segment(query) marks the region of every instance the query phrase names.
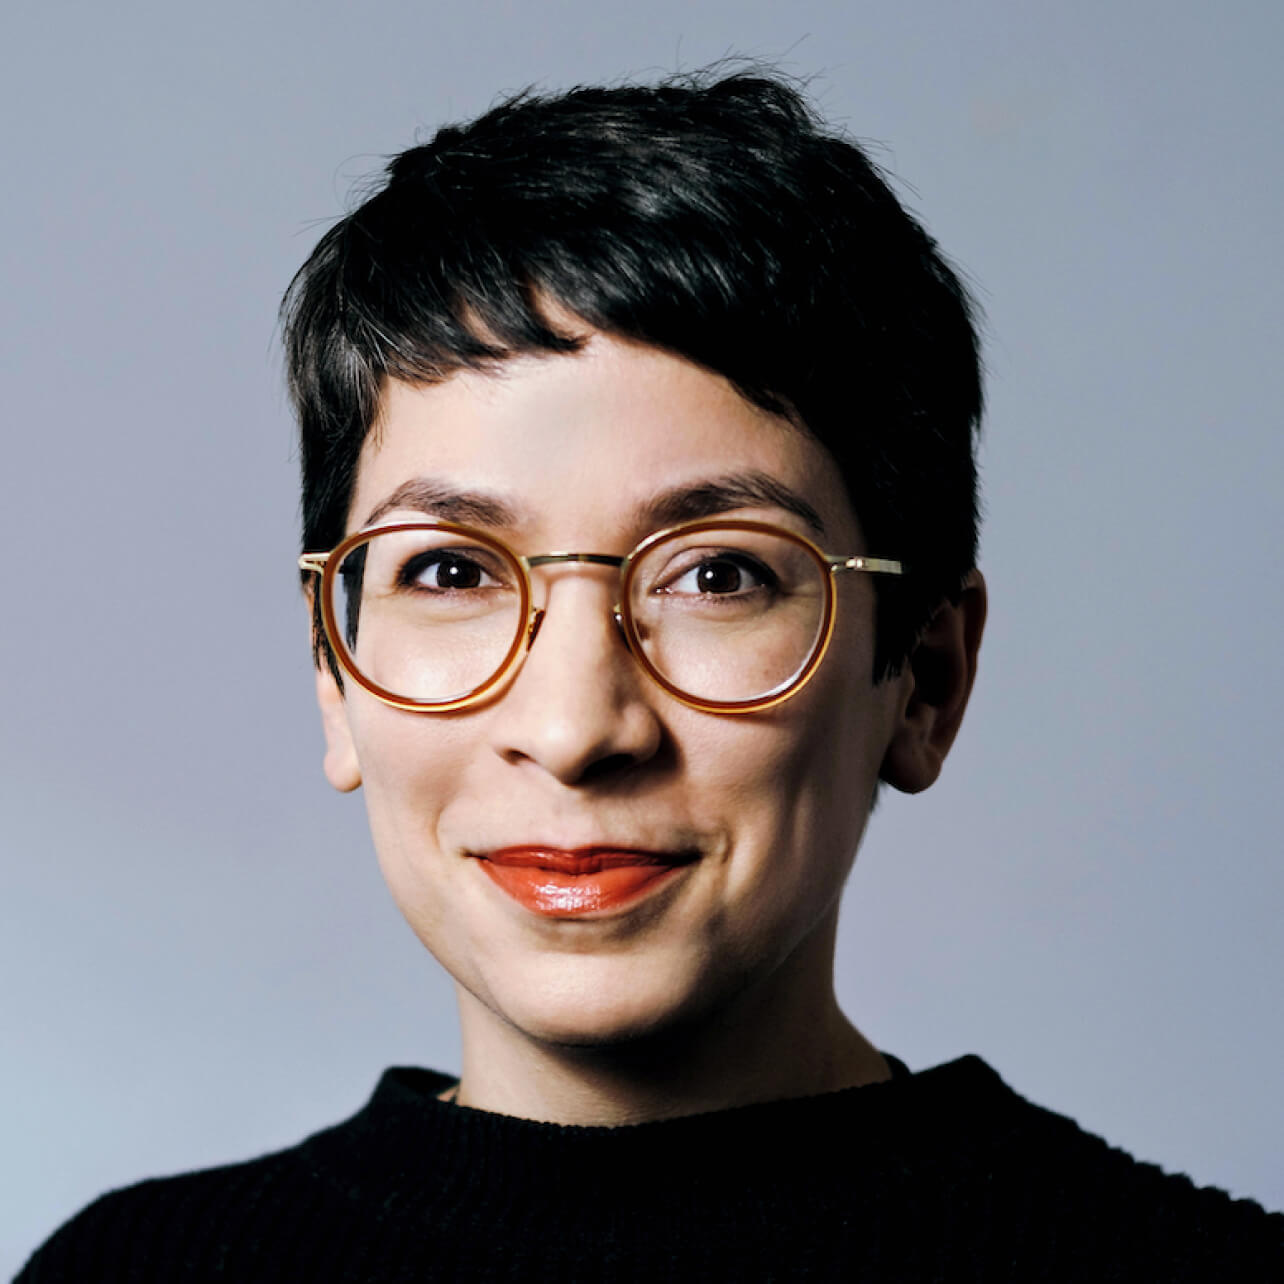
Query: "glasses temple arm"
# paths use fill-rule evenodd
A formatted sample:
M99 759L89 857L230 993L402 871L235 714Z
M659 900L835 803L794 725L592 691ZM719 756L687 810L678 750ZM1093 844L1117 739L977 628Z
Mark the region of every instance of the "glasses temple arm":
M835 573L847 570L861 571L876 574L903 575L907 573L903 563L900 560L860 556L845 557L832 555L827 558L831 572Z

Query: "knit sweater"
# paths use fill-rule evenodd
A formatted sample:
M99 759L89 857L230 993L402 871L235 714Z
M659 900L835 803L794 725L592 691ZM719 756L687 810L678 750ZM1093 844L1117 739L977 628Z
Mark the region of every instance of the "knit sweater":
M101 1197L56 1233L19 1274L17 1284L186 1284L197 1281L306 1284L419 1281L753 1281L1093 1281L1284 1281L1284 1217L1136 1161L1060 1116L1023 1101L980 1059L968 1057L935 1069L841 1092L624 1127L569 1127L512 1118L437 1101L449 1077L418 1069L389 1069L357 1115L288 1149L243 1163L143 1183Z

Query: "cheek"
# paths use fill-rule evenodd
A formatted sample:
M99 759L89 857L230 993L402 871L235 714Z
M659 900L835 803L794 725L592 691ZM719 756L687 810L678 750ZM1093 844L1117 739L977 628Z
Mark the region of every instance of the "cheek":
M370 829L381 873L395 904L420 941L454 974L459 957L468 956L460 934L467 916L459 913L460 904L468 889L458 886L462 864L442 841L442 818L463 793L470 753L476 741L467 721L411 714L378 705L363 709L352 720L354 739L363 775L363 789Z
M736 819L743 841L750 845L760 876L752 890L747 885L754 871L747 867L743 872L747 894L780 898L780 913L789 902L799 914L816 914L831 906L840 892L863 834L891 731L893 694L886 685L871 684L872 638L863 610L848 610L840 618L829 654L813 680L796 697L763 716L756 726L745 727L738 752L728 749L722 763L725 785L738 804ZM764 904L763 913L778 912L771 904Z
M767 893L785 879L834 875L841 881L859 842L876 785L884 750L885 713L867 679L846 681L824 673L794 699L773 711L689 736L688 781L693 799L722 803L742 860L732 877ZM772 878L761 878L763 864L769 864Z
M465 739L458 726L446 718L424 716L392 709L374 701L360 701L348 711L362 776L365 799L376 850L389 873L401 856L422 855L425 846L435 846L437 818L448 802L465 760Z

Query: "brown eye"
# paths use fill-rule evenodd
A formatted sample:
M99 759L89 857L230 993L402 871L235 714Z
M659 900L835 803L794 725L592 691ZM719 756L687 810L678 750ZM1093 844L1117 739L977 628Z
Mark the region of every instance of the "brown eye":
M689 593L708 596L729 596L776 588L779 582L771 570L757 559L745 554L731 552L707 556L675 578L662 591L676 594Z
M410 559L402 569L398 578L403 586L435 591L461 591L481 587L487 577L485 569L475 560L465 555L439 550L432 550Z
M729 560L723 559L702 563L696 573L696 587L700 592L720 594L737 592L741 588L742 576L740 567Z

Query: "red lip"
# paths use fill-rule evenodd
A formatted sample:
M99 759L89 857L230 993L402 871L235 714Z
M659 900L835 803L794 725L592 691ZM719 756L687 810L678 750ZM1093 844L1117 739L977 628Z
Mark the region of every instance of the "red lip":
M623 907L658 886L698 858L695 852L666 852L600 847L581 848L573 851L541 847L513 847L480 854L481 865L492 881L526 909L549 917L576 917Z

